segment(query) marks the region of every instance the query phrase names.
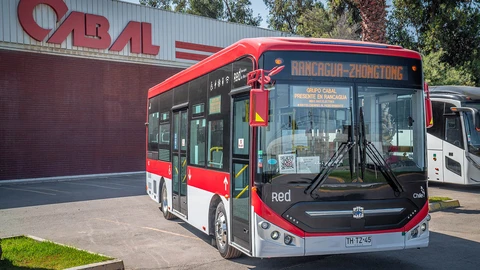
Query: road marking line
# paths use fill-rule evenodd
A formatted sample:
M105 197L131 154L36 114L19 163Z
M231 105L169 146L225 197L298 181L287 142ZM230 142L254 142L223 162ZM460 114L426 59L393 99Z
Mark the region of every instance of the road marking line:
M71 192L64 191L53 189L46 188L40 187L28 187L32 189L37 189L50 191L62 193L71 194Z
M110 187L99 185L94 184L78 183L69 182L65 181L66 182L60 182L62 183L66 183L76 185L89 186L105 188L110 189L117 190L121 190L121 188L116 188Z
M116 183L107 183L109 184L121 186L130 187L136 187L134 188L142 187L143 189L143 184L142 186L138 185L139 186L128 185Z
M163 233L177 236L187 238L201 241L201 239L197 237L194 237L180 234L172 232L149 227L138 226L127 223L116 221L105 219L99 218L95 218L93 219L109 222L119 224L126 225L139 228L156 231Z
M12 190L16 190L30 192L42 194L47 195L56 196L56 194L49 193L45 192L38 191L25 189L12 188L4 187L0 187L0 188Z

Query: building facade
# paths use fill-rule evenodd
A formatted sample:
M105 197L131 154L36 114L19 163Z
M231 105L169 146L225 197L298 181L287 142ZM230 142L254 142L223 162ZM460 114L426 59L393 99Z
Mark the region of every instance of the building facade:
M223 22L192 15L175 13L114 0L1 0L0 8L0 180L30 179L145 171L145 127L147 96L148 89L181 70L203 59L242 38L266 36L280 36L286 33L249 26Z

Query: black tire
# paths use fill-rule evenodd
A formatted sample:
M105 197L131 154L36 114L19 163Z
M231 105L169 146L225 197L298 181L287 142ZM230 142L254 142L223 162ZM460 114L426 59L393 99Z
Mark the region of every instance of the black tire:
M243 254L239 250L228 244L228 229L227 218L224 206L222 202L220 202L217 207L216 210L214 224L214 236L216 243L217 248L220 254L223 258L230 259L239 257Z
M165 219L170 220L176 218L176 216L172 214L172 213L168 211L167 196L167 191L165 182L164 180L162 185L161 192L160 200L161 206L161 212L162 212Z

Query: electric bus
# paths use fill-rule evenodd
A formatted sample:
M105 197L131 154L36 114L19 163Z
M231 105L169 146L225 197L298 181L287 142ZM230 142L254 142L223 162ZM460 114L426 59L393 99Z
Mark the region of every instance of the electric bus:
M165 80L148 90L146 133L146 193L158 204L166 219L179 218L211 237L223 258L233 258L245 254L252 257L278 257L367 252L427 247L429 242L429 225L426 154L426 126L430 121L424 110L430 105L423 81L421 54L398 46L342 40L278 37L243 39Z
M458 86L430 86L431 91L430 95L432 103L434 122L433 126L427 130L428 164L428 177L429 181L436 182L451 183L465 185L480 185L480 123L478 110L480 110L480 87Z

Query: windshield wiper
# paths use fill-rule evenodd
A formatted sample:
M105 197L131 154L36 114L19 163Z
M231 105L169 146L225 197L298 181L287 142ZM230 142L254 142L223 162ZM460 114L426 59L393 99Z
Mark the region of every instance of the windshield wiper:
M361 127L360 127L359 131L361 139L360 138L360 143L363 147L363 149L360 149L361 153L361 164L362 168L361 173L362 179L364 179L364 173L366 161L366 155L374 162L375 166L379 168L381 173L384 177L393 190L397 192L403 192L404 189L398 180L390 167L376 147L370 142L366 139L365 127L363 109L364 108L360 107L360 113L359 117Z
M366 152L367 156L374 162L375 166L377 166L384 177L393 189L397 192L403 192L404 190L402 186L398 180L390 167L387 162L383 158L378 150L373 144L373 143L366 141L366 146L365 144Z
M313 191L315 191L318 187L320 185L327 179L332 170L338 167L340 163L343 159L344 154L349 151L356 143L352 141L347 142L342 142L340 146L325 165L320 171L309 186L304 190L305 194L309 194L315 199L313 195Z

